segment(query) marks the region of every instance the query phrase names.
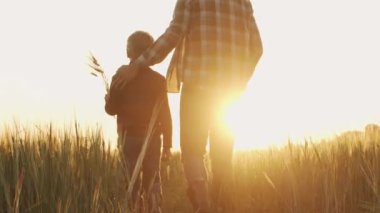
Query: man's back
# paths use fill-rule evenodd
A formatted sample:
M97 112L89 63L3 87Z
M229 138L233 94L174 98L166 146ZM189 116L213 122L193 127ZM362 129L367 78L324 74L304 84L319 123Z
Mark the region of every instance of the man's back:
M250 36L249 27L252 14L252 7L244 0L198 0L190 3L191 11L190 20L184 46L185 54L183 58L183 81L204 84L206 81L206 85L216 81L225 84L227 79L234 80L232 79L246 78L246 76L240 76L242 71L248 72L249 67L246 65L249 60L249 54L250 48L249 44Z
M160 62L174 48L176 48L168 72L168 79L169 83L182 81L185 84L207 87L215 85L224 87L229 86L244 86L251 77L255 67L262 53L261 39L254 19L252 6L250 0L178 0L175 8L174 15L169 27L166 31L154 44L150 49L136 60L140 63L151 65Z

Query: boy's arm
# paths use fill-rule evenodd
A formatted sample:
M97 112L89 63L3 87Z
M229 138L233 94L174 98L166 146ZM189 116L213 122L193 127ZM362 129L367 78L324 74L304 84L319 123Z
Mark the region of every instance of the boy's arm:
M116 115L119 111L120 101L120 93L119 89L114 86L114 79L116 79L119 73L122 71L123 67L123 66L119 68L114 76L113 76L110 87L110 92L106 94L105 99L105 109L106 113L112 116Z
M112 116L116 114L117 113L113 113L113 111L110 105L111 105L110 102L110 93L107 93L104 98L105 102L105 106L104 107L105 111L107 114Z
M111 94L113 93L109 92L111 93L106 94L105 99L105 112L109 115L113 116L117 114L117 108L115 102L114 104L115 100L115 97L114 99L112 95Z

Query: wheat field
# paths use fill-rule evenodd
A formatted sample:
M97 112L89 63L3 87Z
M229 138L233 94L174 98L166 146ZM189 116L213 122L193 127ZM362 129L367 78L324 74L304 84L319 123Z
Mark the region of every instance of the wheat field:
M233 195L235 206L235 212L292 213L314 213L328 212L341 213L380 212L380 158L379 154L380 138L378 133L365 133L367 134L353 133L340 135L333 139L321 141L306 141L302 144L287 143L284 147L234 152L234 172ZM5 126L0 130L0 212L121 212L128 182L117 149L113 149L103 138L101 128L93 128L81 129L77 123L73 127L62 129L55 129L53 124L34 127L22 127L17 125ZM169 213L192 212L186 196L186 183L182 172L180 153L174 153L172 160L162 164L161 170L164 196L163 211Z

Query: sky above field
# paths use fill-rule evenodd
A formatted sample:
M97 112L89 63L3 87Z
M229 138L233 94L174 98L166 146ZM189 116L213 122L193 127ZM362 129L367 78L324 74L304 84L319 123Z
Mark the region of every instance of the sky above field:
M378 26L380 3L376 0L290 0L286 1L264 0L257 0L253 2L257 22L261 33L264 46L264 54L251 81L245 94L235 107L232 126L236 133L238 148L259 147L282 144L289 138L295 141L310 137L316 139L333 135L346 130L363 130L367 123L380 123L380 31ZM87 57L90 51L96 56L110 79L119 65L129 63L125 56L125 43L127 36L136 30L148 31L156 38L163 33L170 21L176 0L101 1L75 0L55 1L14 1L0 1L0 104L0 122L8 123L15 119L28 125L52 122L57 124L73 122L75 119L84 125L100 125L104 127L106 137L113 139L116 135L115 119L104 114L104 88L101 80L90 75L87 65ZM178 94L169 94L174 126L174 146L178 148ZM152 68L165 75L169 58Z

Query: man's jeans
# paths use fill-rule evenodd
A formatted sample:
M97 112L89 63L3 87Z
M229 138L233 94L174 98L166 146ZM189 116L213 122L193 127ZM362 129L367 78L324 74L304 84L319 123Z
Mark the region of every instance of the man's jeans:
M209 204L207 188L207 173L204 161L208 139L210 143L210 152L212 172L212 193L214 200L218 200L224 183L232 178L232 157L234 140L233 136L226 126L221 114L229 99L229 94L219 90L204 89L187 87L184 85L181 92L180 111L180 142L185 175L189 185L188 195L195 209L209 209Z
M160 172L161 139L159 136L154 136L150 142L145 155L141 170L142 172L142 180L140 175L137 180L133 189L132 196L133 204L135 204L137 199L140 197L141 186L142 187L142 191L148 199L148 203L150 206L153 202L157 202L157 199L161 199L162 194ZM124 160L127 168L128 176L131 177L133 173L136 163L138 157L140 153L144 139L143 137L134 137L126 136L124 140L123 146Z

